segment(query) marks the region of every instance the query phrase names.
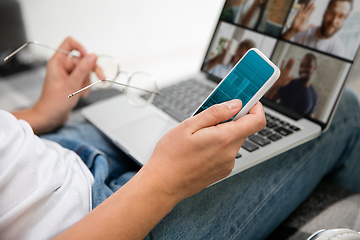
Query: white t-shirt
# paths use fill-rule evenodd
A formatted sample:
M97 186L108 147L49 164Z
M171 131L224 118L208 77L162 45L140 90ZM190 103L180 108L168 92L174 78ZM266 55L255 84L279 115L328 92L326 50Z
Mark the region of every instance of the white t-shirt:
M233 64L231 63L224 65L223 64L219 64L215 66L215 67L210 70L209 69L209 74L210 73L220 78L224 78L230 71L233 67Z
M29 124L22 120L18 120L10 113L0 110L0 239L48 239L57 235L75 223L91 211L91 187L94 181L92 174L77 154L60 146L56 143L38 138L33 132Z
M319 27L314 27L305 31L295 34L290 40L303 45L322 51L328 53L338 56L343 57L345 52L344 47L342 43L338 37L337 38L336 34L329 38L325 39L320 39L317 35L315 30Z

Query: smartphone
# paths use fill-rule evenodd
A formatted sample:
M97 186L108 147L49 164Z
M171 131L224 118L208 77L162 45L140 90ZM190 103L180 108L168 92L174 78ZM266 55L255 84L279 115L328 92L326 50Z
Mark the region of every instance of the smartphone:
M242 102L242 107L240 111L228 121L238 119L247 114L250 110L261 98L280 76L280 69L273 63L259 50L255 48L250 48L245 54L205 100L195 112L193 116L214 105L234 99L240 99Z

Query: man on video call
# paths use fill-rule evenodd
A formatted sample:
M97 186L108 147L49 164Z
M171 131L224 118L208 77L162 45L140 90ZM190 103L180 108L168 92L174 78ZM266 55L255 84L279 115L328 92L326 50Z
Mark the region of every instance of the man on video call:
M344 57L345 50L342 43L336 34L341 28L352 10L353 6L353 0L330 0L324 13L322 22L320 26L314 26L307 23L315 8L314 3L310 2L306 6L302 5L290 28L282 35L282 39L288 40L320 50L338 56Z
M300 64L299 71L299 77L295 79L294 77L288 76L295 62L293 58L289 59L285 66L282 63L281 71L282 75L279 79L267 93L265 96L266 97L273 101L279 100L281 105L294 109L298 112L306 116L313 117L315 112L318 100L318 96L315 90L311 84L311 77L314 71L317 69L316 56L311 53L307 53L303 58Z

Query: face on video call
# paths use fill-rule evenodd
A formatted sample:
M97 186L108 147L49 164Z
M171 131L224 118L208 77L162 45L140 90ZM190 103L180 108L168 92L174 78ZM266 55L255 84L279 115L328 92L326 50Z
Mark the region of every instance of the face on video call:
M288 82L283 85L278 91L279 103L284 106L288 107L295 110L300 113L307 116L313 117L317 106L318 95L314 88L311 84L311 78L313 74L317 68L316 57L311 53L307 53L302 59L299 66L298 74L298 78L294 77Z
M316 69L317 67L315 57L314 59L313 55L307 54L302 60L300 64L299 71L299 78L304 80L306 81L310 80L311 76Z
M351 3L348 1L333 1L331 2L330 2L324 14L323 19L320 30L321 35L326 38L328 38L332 36L339 30L340 30L348 16L351 11Z

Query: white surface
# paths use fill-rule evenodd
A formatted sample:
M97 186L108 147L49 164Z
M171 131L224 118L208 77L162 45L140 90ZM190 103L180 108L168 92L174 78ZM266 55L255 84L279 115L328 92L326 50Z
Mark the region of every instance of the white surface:
M37 40L57 47L66 36L72 36L84 45L89 52L110 54L119 59L122 69L131 71L136 70L143 70L147 71L156 77L161 85L166 85L169 79L180 78L193 73L199 69L224 3L224 0L199 0L195 1L189 0L176 1L158 0L147 1L143 0L130 1L118 0L105 0L101 1L89 0L66 0L58 1L36 0L17 0L21 3L28 40ZM32 49L47 57L51 56L53 52L33 46Z
M334 229L347 227L360 232L360 194L355 194L341 200L333 204L326 209L304 225L299 229L303 232L314 232L320 229Z

